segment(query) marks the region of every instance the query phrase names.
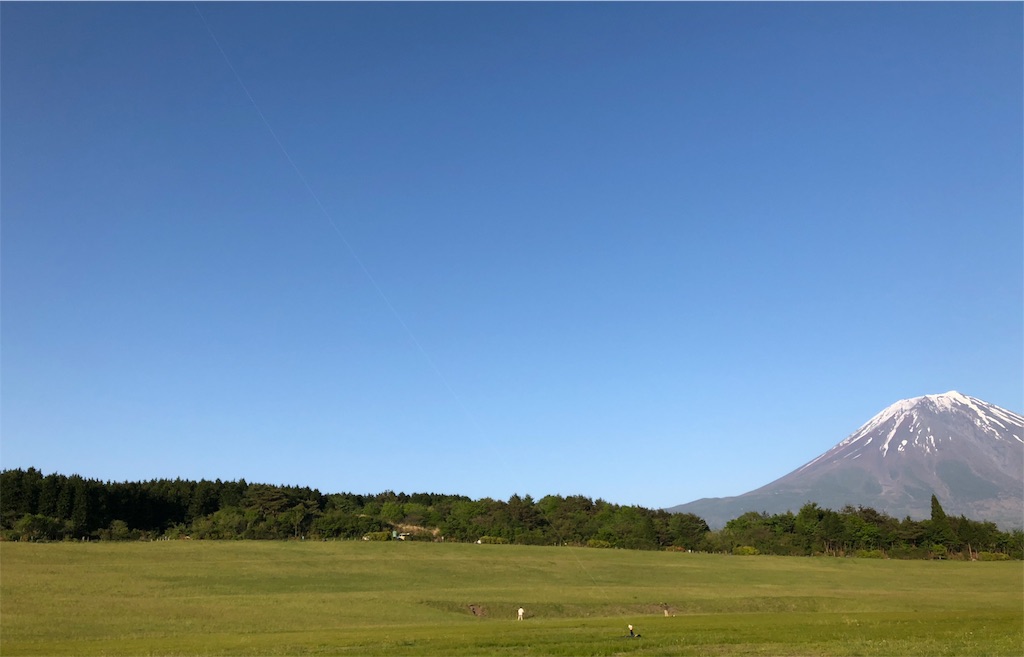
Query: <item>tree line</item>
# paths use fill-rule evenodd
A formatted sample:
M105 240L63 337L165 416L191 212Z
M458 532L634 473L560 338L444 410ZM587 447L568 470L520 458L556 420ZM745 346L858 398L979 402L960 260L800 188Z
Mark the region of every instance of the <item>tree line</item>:
M549 495L539 499L515 495L506 500L431 493L325 494L310 488L231 481L154 480L143 482L104 482L75 475L49 474L31 468L0 471L0 539L25 541L64 540L243 539L388 539L579 546L636 549L667 549L746 554L886 556L908 558L1024 558L1024 531L1002 532L993 523L946 516L935 498L930 520L897 520L866 507L847 507L837 512L808 503L795 514L748 513L728 522L722 530L712 532L702 517L618 504L582 496Z
M738 553L764 553L780 555L821 555L903 558L963 558L988 560L1007 559L1024 559L1024 530L1002 531L993 523L946 515L936 496L931 496L931 517L917 522L908 517L899 520L871 508L847 506L838 511L820 507L814 503L805 504L797 513L772 514L749 512L728 522L718 536L721 545Z

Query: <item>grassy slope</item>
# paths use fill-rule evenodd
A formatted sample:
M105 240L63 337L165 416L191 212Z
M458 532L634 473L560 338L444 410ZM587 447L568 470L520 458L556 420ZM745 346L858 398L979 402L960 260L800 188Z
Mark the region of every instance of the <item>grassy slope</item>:
M1020 562L983 563L751 557L562 548L412 543L161 542L140 544L0 544L0 651L3 655L290 654L417 655L1024 655L1024 568ZM623 639L628 622L636 625L642 639ZM528 620L515 622L515 609L524 606ZM668 604L676 616L665 618L661 604ZM474 616L469 605L476 605L483 615Z

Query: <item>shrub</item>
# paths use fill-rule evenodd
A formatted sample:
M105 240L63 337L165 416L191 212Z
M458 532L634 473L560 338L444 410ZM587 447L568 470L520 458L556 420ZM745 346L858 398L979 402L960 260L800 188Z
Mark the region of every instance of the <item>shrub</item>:
M170 540L177 540L189 538L191 537L185 525L181 524L176 524L168 528L164 533L164 537Z
M386 541L391 540L391 532L387 531L378 531L376 532L369 532L363 536L363 540L372 541Z
M587 540L586 546L593 548L613 548L612 544L608 541L600 539L592 539Z
M861 549L856 551L855 556L858 558L863 558L882 559L887 558L885 554L882 550L878 549Z
M30 541L36 541L55 540L62 537L64 528L60 520L42 515L26 514L15 524L14 531L11 536L13 540Z
M927 548L919 547L898 546L889 549L889 558L896 559L926 559L929 557Z
M744 556L752 556L760 554L759 550L752 546L743 545L745 546L737 546L733 548L732 553L733 555Z
M983 551L978 553L978 560L983 561L1003 561L1010 560L1010 556L1005 553L1001 553L985 552Z
M509 543L508 539L501 537L483 536L478 539L477 544L507 544Z
M101 540L111 540L116 541L137 540L140 536L140 532L131 530L123 520L113 520L108 528L99 530L98 534Z

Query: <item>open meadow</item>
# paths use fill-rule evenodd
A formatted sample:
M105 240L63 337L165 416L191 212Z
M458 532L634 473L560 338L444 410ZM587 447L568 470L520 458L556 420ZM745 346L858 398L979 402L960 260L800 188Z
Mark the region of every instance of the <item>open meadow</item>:
M717 555L555 547L397 542L218 542L180 541L143 543L0 543L0 655L639 655L1024 655L1024 565L1020 562L961 562ZM642 637L626 638L631 623ZM525 620L515 620L519 607L525 608Z

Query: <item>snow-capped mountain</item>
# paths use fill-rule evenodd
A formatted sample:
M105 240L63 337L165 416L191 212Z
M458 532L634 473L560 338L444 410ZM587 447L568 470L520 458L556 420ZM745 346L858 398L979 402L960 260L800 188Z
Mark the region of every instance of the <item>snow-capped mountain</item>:
M931 495L935 493L947 515L993 521L1004 529L1024 527L1024 416L952 390L944 394L922 396L897 402L870 419L861 428L823 454L772 483L736 497L703 499L669 509L673 512L694 513L704 518L713 529L748 511L765 511L771 514L797 510L809 501L837 510L848 504L870 507L897 518L928 519Z

